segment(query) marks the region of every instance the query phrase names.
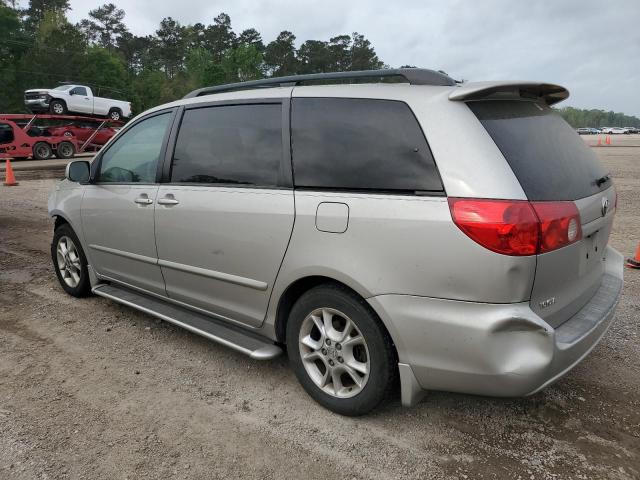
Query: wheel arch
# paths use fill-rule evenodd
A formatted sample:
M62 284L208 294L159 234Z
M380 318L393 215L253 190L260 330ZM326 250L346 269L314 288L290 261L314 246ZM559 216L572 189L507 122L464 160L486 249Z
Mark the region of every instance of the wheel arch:
M322 275L309 275L297 279L289 284L280 296L277 303L274 326L276 341L281 344L286 346L286 332L287 324L291 310L296 301L306 292L320 285L329 284L337 285L347 290L363 299L370 310L382 325L392 341L396 356L398 359L398 345L394 334L395 330L389 326L382 315L367 301L367 297L349 285L330 276Z

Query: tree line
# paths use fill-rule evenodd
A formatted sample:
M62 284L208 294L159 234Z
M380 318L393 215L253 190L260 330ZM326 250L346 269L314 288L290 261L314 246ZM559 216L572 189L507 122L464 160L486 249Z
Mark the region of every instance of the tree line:
M557 110L567 122L575 128L586 127L598 128L603 127L636 127L640 128L640 118L610 111L599 110L595 109L579 109L571 107L564 107Z
M130 32L125 22L125 12L110 2L90 11L87 18L74 25L65 16L70 9L70 0L30 0L26 8L16 7L16 1L0 0L0 112L24 112L23 93L25 89L55 86L66 81L90 85L98 94L131 101L135 113L178 98L199 87L278 76L322 72L375 69L388 67L378 57L370 41L361 34L339 35L326 40L306 40L296 47L296 36L290 31L281 31L273 41L265 42L257 29L249 28L238 33L233 30L229 15L221 13L209 24L199 23L184 25L170 17L164 18L153 35L138 36ZM557 110L574 127L631 126L640 127L640 119L619 113L565 107Z
M89 12L88 17L73 25L66 16L70 8L69 0L30 0L26 8L17 8L14 1L0 0L0 112L24 112L23 95L24 89L52 87L66 81L86 84L94 88L97 94L130 100L135 113L181 97L191 90L205 86L277 76L333 71L379 69L386 67L363 34L338 35L327 40L306 40L296 47L296 36L290 31L282 31L273 41L265 42L259 32L252 27L239 32L233 31L230 16L222 12L208 24L200 23L185 25L170 17L164 18L153 35L138 36L130 32L125 22L125 12L111 2Z

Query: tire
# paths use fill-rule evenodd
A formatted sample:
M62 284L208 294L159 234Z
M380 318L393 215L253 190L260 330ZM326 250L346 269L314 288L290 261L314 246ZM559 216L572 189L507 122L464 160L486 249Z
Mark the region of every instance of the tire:
M33 150L33 158L39 160L46 160L52 157L53 153L51 146L45 142L37 142L33 147L32 152Z
M73 158L75 154L75 148L72 143L67 141L63 141L58 144L56 150L56 156L59 158L66 159Z
M65 102L61 100L52 100L49 105L50 113L58 115L63 115L67 113L67 108Z
M313 399L326 408L341 415L356 416L368 413L387 399L398 383L397 357L393 343L388 333L369 305L359 296L345 287L335 284L325 284L309 290L300 297L293 307L287 323L286 340L290 364L302 386ZM323 327L327 324L319 318L326 318L330 325L330 331Z
M56 228L51 246L51 257L58 280L64 291L70 295L76 297L85 297L89 295L91 290L87 265L87 260L81 245L75 233L69 224L65 223ZM64 255L65 249L68 254Z
M116 121L120 121L122 117L122 112L118 109L115 108L110 110L108 116L110 120Z

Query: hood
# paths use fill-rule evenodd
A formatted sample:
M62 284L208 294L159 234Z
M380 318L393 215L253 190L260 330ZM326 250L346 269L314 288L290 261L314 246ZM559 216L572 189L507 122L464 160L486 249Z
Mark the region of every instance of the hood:
M25 90L24 94L29 93L48 94L52 90L48 89L28 89L30 90Z

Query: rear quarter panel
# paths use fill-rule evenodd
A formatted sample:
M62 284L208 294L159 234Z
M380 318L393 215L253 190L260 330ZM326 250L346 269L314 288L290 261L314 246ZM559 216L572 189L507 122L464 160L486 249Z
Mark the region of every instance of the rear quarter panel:
M386 294L403 294L472 301L499 303L519 302L529 298L535 269L535 257L512 257L496 254L477 245L453 224L446 197L426 197L296 191L296 218L291 241L275 286L274 298L278 298L291 283L300 278L313 275L323 275L343 282L366 298ZM349 205L348 229L343 233L321 232L316 225L316 212L320 202L340 202Z

